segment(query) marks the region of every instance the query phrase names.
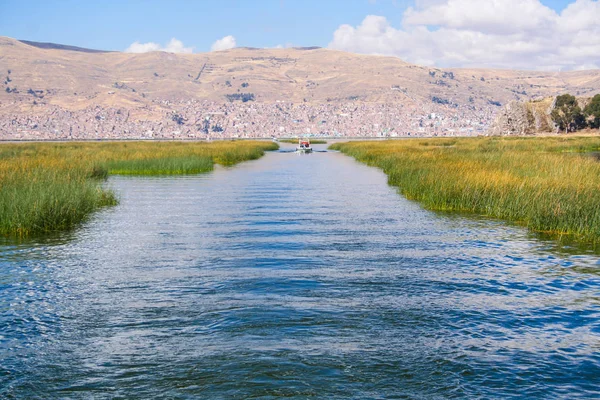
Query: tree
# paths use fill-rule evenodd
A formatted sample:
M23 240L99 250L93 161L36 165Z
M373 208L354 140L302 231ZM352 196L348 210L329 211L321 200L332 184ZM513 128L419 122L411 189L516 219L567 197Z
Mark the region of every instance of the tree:
M567 133L586 127L586 121L578 104L577 100L574 96L567 94L557 96L555 106L551 113L552 120L558 125L559 129L563 130Z
M590 103L585 107L584 112L587 117L591 119L590 124L591 128L600 128L600 94L596 94L592 99Z

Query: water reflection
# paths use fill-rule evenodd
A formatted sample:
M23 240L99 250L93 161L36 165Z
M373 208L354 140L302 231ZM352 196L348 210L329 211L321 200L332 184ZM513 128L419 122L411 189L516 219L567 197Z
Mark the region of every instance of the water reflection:
M321 398L458 397L593 397L600 393L599 257L589 252L556 251L554 242L540 240L523 229L494 221L431 213L397 195L380 171L363 166L338 153L317 153L300 157L293 154L273 153L260 160L198 176L174 178L112 178L110 183L121 195L121 206L99 213L82 228L65 236L2 245L0 268L0 397L31 398L107 397L144 398L317 397Z

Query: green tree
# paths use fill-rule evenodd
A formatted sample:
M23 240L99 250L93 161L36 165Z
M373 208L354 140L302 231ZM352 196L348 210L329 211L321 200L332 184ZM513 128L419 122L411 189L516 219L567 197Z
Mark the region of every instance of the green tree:
M591 119L590 123L589 123L591 127L596 128L600 128L600 94L596 94L592 99L590 103L585 107L584 112L588 119Z
M557 97L555 106L551 113L552 120L557 124L559 128L567 133L586 127L586 121L578 104L577 100L573 95L565 94Z

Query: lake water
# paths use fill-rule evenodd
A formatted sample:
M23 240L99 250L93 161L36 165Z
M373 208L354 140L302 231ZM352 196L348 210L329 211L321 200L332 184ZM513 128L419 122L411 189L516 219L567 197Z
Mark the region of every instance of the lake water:
M520 228L497 221L429 212L399 195L381 171L360 164L340 153L303 154L269 153L262 159L198 176L153 178L112 177L108 183L120 194L121 205L98 213L78 230L56 237L0 245L0 398L34 399L67 398L302 398L592 398L600 396L600 257L584 251L566 252Z

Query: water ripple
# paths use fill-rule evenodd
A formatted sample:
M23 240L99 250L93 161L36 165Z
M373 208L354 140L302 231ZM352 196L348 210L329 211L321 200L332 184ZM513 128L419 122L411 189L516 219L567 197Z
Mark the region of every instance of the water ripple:
M0 398L308 398L595 398L600 396L600 256L584 252L565 252L519 228L494 221L426 211L397 194L380 171L366 167L338 153L318 153L304 157L278 152L259 160L201 176L158 178L111 178L110 183L123 199L119 207L99 213L81 229L68 234L22 242L0 244Z

